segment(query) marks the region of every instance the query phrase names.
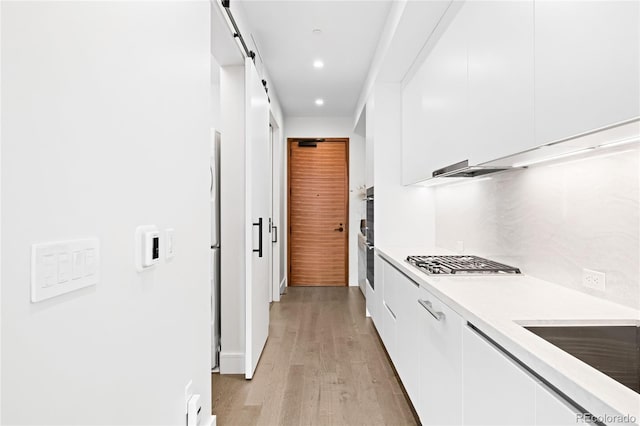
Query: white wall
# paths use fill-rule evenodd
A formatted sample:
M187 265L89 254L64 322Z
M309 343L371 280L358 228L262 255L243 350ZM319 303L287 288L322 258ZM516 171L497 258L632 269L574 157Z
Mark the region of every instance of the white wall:
M358 286L357 232L359 232L360 220L363 216L362 199L357 188L365 184L364 167L364 138L354 132L352 117L286 117L285 135L285 142L287 138L304 137L349 137L349 204L349 286ZM284 211L286 212L286 205Z
M433 191L429 188L402 185L402 153L401 149L402 131L402 100L400 83L377 83L366 105L367 121L367 150L371 146L374 152L371 154L367 151L367 158L373 157L373 172L375 218L375 245L380 248L391 247L429 247L434 245L435 241L434 221L435 217Z
M622 149L615 151L604 151L601 155L537 166L529 169L504 173L478 180L438 187L436 191L437 209L437 246L455 250L457 241L464 241L464 251L510 263L521 268L524 273L636 308L640 307L640 148ZM582 285L582 268L606 272L606 292L591 290Z
M208 200L209 106L209 5L208 1L182 2L2 2L2 306L2 424L185 424L184 389L190 379L195 392L201 393L205 420L211 411L210 368L209 204ZM99 237L101 244L101 280L98 285L35 304L30 304L30 246L36 242L86 237ZM153 271L137 273L134 264L134 229L143 223L175 228L176 256L169 262L162 260Z

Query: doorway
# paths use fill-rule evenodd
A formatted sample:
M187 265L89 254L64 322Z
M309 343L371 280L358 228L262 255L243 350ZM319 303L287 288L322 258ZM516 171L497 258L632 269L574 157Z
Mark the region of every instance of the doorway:
M349 138L330 138L316 139L288 138L288 145L288 255L288 283L292 286L348 286L349 197Z

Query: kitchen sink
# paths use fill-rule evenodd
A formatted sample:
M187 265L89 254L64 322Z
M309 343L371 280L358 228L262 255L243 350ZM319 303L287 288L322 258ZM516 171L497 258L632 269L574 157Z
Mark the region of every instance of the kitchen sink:
M524 328L596 369L636 392L640 394L640 324L632 325L554 325L540 324L538 325L523 325Z

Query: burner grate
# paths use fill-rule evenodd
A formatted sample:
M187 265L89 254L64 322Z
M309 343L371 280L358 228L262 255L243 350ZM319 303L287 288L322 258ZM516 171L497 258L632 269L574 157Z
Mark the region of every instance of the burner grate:
M407 256L407 262L430 274L521 274L519 268L517 268L477 256L461 255L448 255L446 256Z

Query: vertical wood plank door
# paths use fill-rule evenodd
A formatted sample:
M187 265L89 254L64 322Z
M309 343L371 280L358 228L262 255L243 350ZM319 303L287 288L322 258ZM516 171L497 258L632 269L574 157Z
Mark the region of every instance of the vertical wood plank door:
M307 140L289 139L288 168L288 177L289 193L288 197L289 233L288 243L289 263L289 271L288 284L294 286L348 286L348 138L332 138L318 143Z

